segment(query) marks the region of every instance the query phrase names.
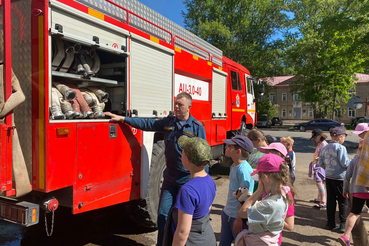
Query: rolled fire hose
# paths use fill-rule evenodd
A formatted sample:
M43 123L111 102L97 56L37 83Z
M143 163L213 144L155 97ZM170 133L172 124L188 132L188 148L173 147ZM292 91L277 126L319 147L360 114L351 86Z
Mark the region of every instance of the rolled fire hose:
M83 96L87 103L90 107L95 106L98 102L98 100L96 100L91 96L89 92L92 92L85 88L80 88L80 90Z
M55 51L54 53L56 53L52 60L52 70L56 71L55 70L61 65L61 63L65 56L64 45L63 41L61 39L53 37L52 41L53 47Z
M98 98L100 102L102 102L106 103L108 101L109 95L108 93L96 87L86 87L95 94Z
M57 82L53 82L53 85L63 94L65 99L68 101L70 101L76 98L76 92L72 90L67 86L64 84L59 83Z
M90 101L89 105L93 111L94 113L94 118L105 118L105 116L102 109L99 101L96 95L91 91L86 88L81 88L81 92L88 103Z
M53 114L51 115L52 119L56 120L61 119L65 119L65 115L62 112L62 111L57 90L54 86L52 89L51 112Z
M75 117L76 115L76 114L73 110L72 106L70 102L64 99L64 97L60 92L60 91L55 88L58 95L61 107L63 113L66 117L67 119L71 119Z
M16 193L16 197L20 197L27 194L32 191L27 168L24 158L22 150L20 145L18 133L15 127L13 134L12 143L12 157L13 161L12 166L13 175L15 186ZM15 75L12 70L12 81L11 79L12 87L12 93L6 102L5 100L4 93L3 68L3 64L0 64L0 118L6 117L5 116L20 104L25 101L25 97L20 85L19 81ZM13 113L12 118L12 125L15 126L14 115Z
M105 108L105 104L106 103L102 102L101 101L100 106L102 109L103 111Z
M75 118L79 119L80 118L84 118L84 116L81 112L80 110L80 106L76 99L74 99L70 101L72 107L74 112L75 112Z
M71 84L66 84L70 89L75 91L77 96L76 99L80 106L81 111L83 114L84 118L89 118L93 113L88 105L81 92L75 85Z
M91 58L93 58L93 65L91 69L95 75L96 74L97 74L100 69L101 62L100 61L98 54L96 53L96 49L91 49L89 53Z
M75 51L74 46L70 46L68 42L64 42L64 46L68 48L65 49L65 59L59 70L61 72L65 72L66 74L70 68L74 60L75 55Z

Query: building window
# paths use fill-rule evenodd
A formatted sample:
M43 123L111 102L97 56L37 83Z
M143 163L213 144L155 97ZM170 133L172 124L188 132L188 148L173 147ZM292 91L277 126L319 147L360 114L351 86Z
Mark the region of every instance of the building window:
M352 88L348 90L348 97L350 98L356 95L356 89L354 88Z
M309 109L308 112L308 116L309 118L313 118L313 109Z
M341 117L342 113L342 109L341 108L339 109L335 109L334 113L334 117Z
M296 93L294 94L293 95L293 101L300 101L299 95Z
M282 117L286 117L287 115L287 110L286 109L282 109Z
M349 108L348 109L348 117L352 117L350 118L355 117L356 113L355 115L355 110L353 110Z
M271 93L269 99L270 97L270 102L275 102L276 100L276 95L273 93Z
M287 101L287 94L286 93L282 93L282 101Z

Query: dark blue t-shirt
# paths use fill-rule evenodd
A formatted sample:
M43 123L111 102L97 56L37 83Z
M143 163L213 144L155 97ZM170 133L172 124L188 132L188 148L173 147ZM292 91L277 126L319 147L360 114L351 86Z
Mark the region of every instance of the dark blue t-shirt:
M188 214L193 215L193 219L201 218L210 212L209 210L215 198L216 192L216 186L210 175L203 177L196 177L192 179L182 186L180 190L174 207Z

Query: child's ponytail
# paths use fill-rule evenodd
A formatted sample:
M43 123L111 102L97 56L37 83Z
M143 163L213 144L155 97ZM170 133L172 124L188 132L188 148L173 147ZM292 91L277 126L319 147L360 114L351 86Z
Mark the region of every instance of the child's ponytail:
M288 166L287 162L281 162L280 168L281 172L280 172L282 184L283 186L287 186L290 187L292 195L294 196L295 191L293 188L291 180L291 171L290 173L291 162ZM293 201L289 194L286 194L286 197L289 205L290 207L293 203ZM288 159L290 160L289 157Z

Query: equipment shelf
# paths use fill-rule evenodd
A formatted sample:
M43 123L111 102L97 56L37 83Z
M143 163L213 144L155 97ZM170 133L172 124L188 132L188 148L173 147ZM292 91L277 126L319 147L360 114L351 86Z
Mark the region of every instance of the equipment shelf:
M74 79L83 82L96 82L108 84L117 85L118 83L118 81L94 77L85 77L82 75L67 73L56 71L52 71L52 75L55 76L62 77L70 79Z

